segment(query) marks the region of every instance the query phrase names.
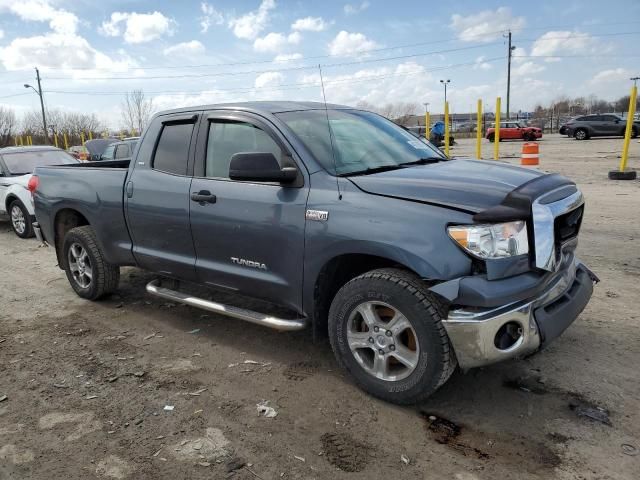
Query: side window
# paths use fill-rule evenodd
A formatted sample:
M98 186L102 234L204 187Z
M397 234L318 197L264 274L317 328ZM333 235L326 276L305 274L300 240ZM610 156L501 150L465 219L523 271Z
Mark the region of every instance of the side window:
M115 146L113 145L109 145L104 151L102 155L101 154L101 159L106 160L112 160L114 157L114 152Z
M129 157L130 157L129 148L128 144L121 144L117 146L115 155L115 159L125 159Z
M153 160L152 167L157 170L180 175L185 175L187 170L188 155L194 123L184 123L170 124L163 125Z
M602 116L604 120L604 121L609 122L614 122L619 119L618 118L618 117L611 115L604 115Z
M282 155L282 151L275 141L264 131L256 126L246 122L212 121L209 126L205 167L205 177L229 178L229 169L232 156L237 153L247 153L251 152L260 153L270 152L279 160Z

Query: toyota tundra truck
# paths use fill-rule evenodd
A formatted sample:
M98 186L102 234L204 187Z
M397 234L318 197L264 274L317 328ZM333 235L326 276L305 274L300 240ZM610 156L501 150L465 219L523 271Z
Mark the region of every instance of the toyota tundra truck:
M226 104L178 109L157 114L151 120L132 159L38 168L31 186L35 204L37 236L55 248L57 259L75 293L89 300L99 299L118 289L120 266L135 266L158 274L146 287L148 294L279 330L311 329L315 337L327 334L337 360L362 389L382 399L401 404L420 402L445 383L457 366L463 370L533 354L552 342L574 321L589 302L597 277L575 256L585 199L575 183L564 177L496 162L446 158L437 148L377 114L344 106L285 101ZM224 298L251 297L251 302L212 301L215 291L234 292ZM192 286L212 294L193 294Z

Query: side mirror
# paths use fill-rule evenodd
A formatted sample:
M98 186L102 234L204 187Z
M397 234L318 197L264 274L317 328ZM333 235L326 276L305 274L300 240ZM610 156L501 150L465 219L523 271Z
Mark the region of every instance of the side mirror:
M261 182L270 182L289 183L294 181L298 175L298 170L294 167L281 167L275 156L271 153L249 152L251 153L236 153L231 158L229 174L230 179L235 180Z

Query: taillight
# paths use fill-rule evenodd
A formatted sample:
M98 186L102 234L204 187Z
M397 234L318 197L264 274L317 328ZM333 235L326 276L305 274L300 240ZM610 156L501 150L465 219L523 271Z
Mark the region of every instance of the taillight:
M28 182L27 187L29 191L30 191L32 195L34 194L39 185L39 177L36 175L32 175Z

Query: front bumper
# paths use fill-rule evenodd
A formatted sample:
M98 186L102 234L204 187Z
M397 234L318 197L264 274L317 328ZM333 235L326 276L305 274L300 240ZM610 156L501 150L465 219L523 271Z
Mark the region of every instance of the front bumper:
M593 292L593 285L598 279L586 266L576 259L572 258L570 263L539 293L531 298L496 307L472 307L451 310L443 322L457 357L459 365L464 369L483 366L508 359L524 357L533 353L545 346L563 332L573 322L586 306Z

